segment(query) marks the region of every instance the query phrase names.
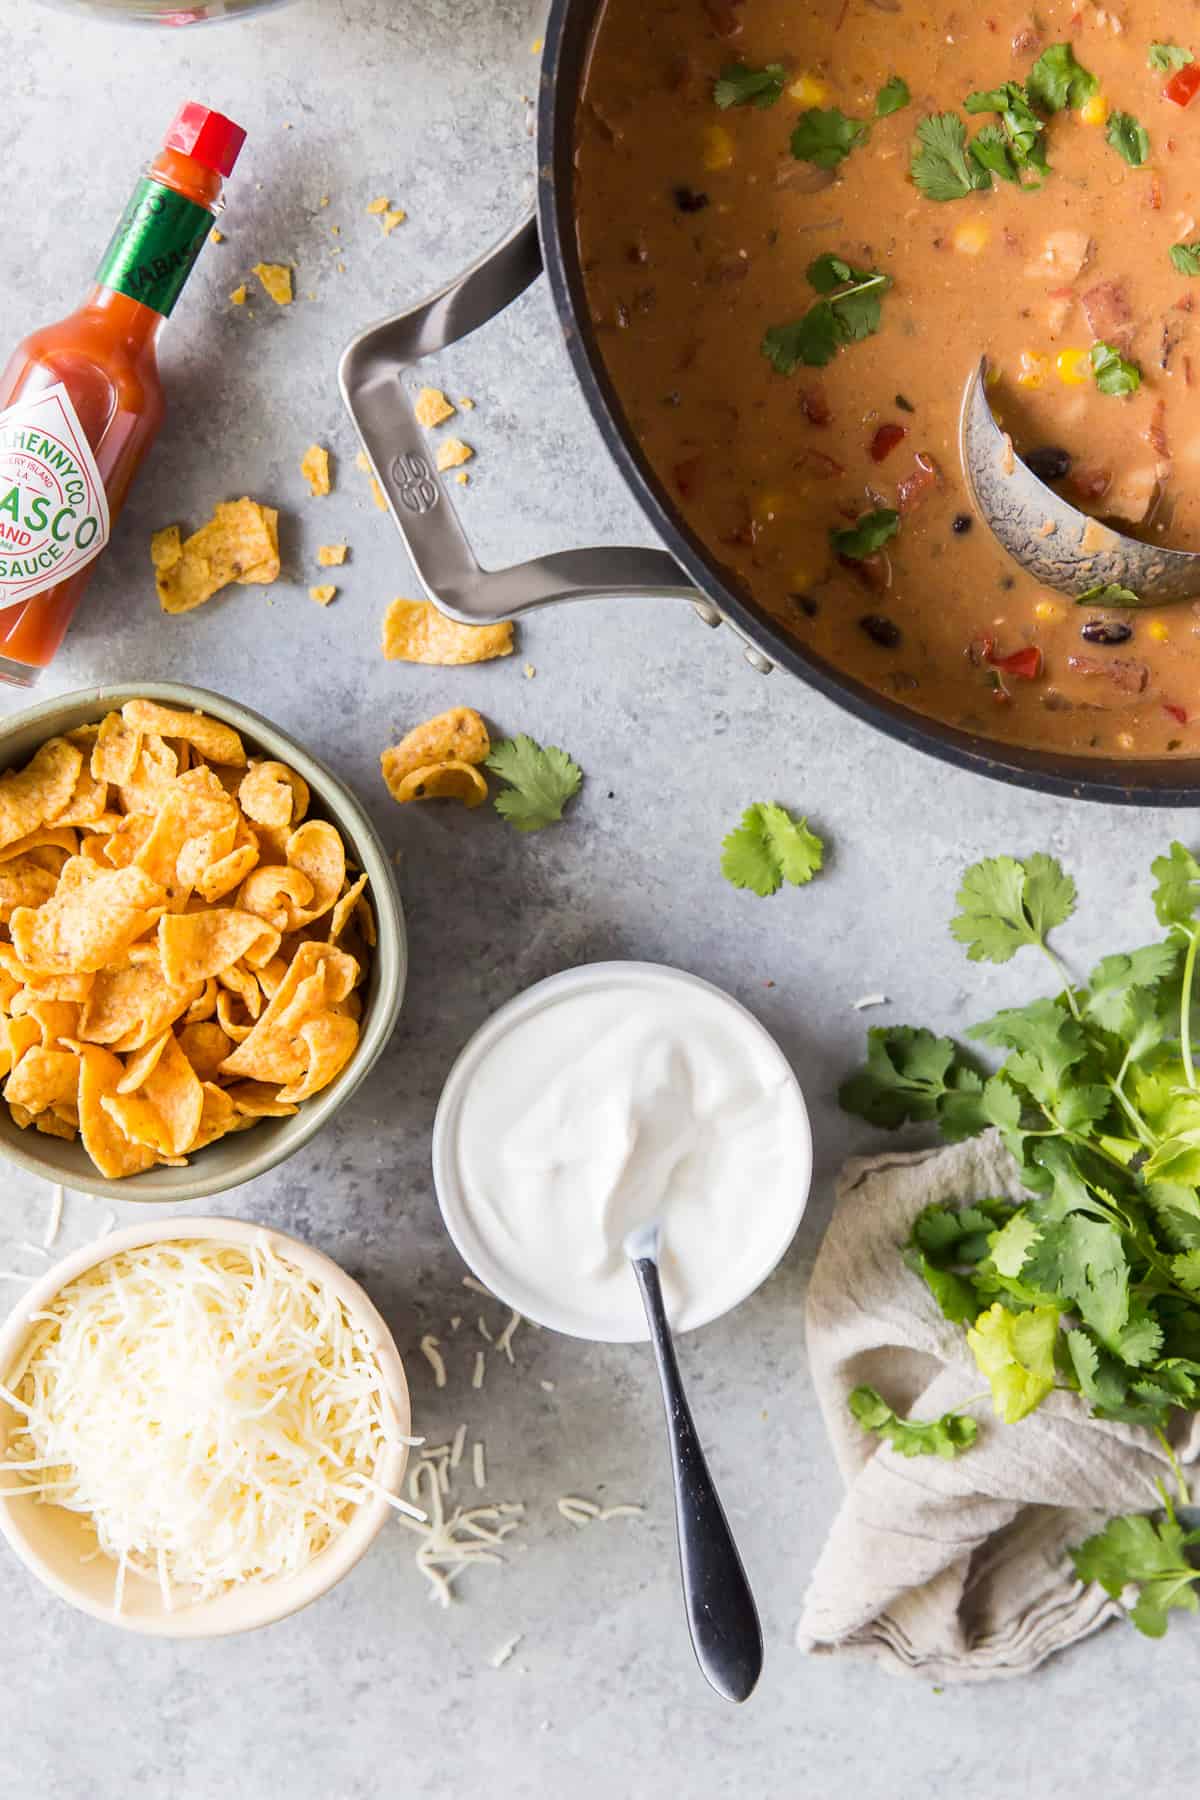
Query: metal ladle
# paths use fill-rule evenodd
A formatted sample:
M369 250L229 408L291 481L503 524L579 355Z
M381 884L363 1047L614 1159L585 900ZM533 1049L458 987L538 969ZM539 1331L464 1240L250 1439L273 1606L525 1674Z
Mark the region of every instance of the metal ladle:
M986 359L981 359L968 382L961 417L961 453L968 484L978 509L1005 550L1039 583L1075 597L1114 584L1130 590L1143 605L1192 599L1200 596L1200 554L1157 546L1119 532L1074 507L1038 477L1016 454L1010 438L996 423L987 395Z

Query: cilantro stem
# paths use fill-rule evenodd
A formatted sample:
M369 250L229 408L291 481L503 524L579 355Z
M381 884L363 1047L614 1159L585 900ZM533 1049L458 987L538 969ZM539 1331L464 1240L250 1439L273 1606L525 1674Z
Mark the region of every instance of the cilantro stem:
M1151 1149L1157 1148L1158 1141L1134 1106L1127 1098L1122 1090L1121 1084L1129 1061L1128 1054L1116 1078L1106 1077L1105 1081L1142 1143Z
M1063 985L1064 994L1071 1012L1077 1022L1081 1022L1082 1015L1066 968L1058 956L1044 940L1039 940L1038 946L1048 959Z
M1180 1028L1180 1049L1188 1086L1194 1091L1197 1086L1193 1064L1191 1042L1191 994L1197 951L1200 946L1200 932L1194 929L1188 933L1188 947L1185 960L1182 981Z
M1180 1504L1186 1506L1190 1504L1190 1495L1185 1478L1168 1438L1161 1427L1154 1427L1154 1433L1160 1443L1176 1481L1180 1498ZM1160 1490L1163 1494L1164 1503L1169 1516L1174 1520L1174 1510L1171 1502L1160 1484Z

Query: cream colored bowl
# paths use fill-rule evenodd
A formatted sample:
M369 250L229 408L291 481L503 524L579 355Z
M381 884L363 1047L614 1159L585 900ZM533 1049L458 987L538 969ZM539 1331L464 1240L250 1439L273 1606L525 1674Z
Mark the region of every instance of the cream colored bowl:
M257 1628L288 1617L328 1591L356 1566L394 1511L379 1495L363 1503L337 1538L298 1576L234 1588L218 1597L167 1612L156 1583L129 1574L120 1616L113 1611L115 1564L105 1557L80 1561L94 1545L78 1516L35 1498L0 1496L0 1531L28 1568L57 1596L98 1619L141 1634L180 1639L224 1636ZM232 1219L204 1217L140 1226L114 1233L69 1255L32 1286L0 1329L0 1384L5 1385L30 1333L29 1315L47 1307L64 1286L118 1253L169 1240L202 1239L246 1245L265 1235L273 1251L335 1294L368 1337L379 1364L398 1436L409 1436L412 1412L403 1364L387 1326L363 1290L329 1258L283 1232ZM398 1493L407 1465L406 1447L390 1450L373 1473L389 1492ZM17 1411L0 1401L0 1458L19 1423ZM4 1488L15 1485L0 1472Z
M363 992L364 1008L358 1045L337 1077L290 1116L263 1120L247 1131L230 1134L194 1154L184 1168L160 1166L117 1180L100 1175L78 1139L70 1142L17 1126L8 1108L0 1101L0 1152L34 1175L75 1190L129 1201L184 1202L223 1193L266 1172L306 1144L361 1084L387 1045L400 1013L407 976L407 949L404 919L388 854L366 813L348 787L295 740L239 702L202 688L162 682L125 682L95 687L52 698L0 720L0 770L23 766L47 738L101 718L133 697L144 697L171 708L200 711L236 729L250 750L287 763L303 777L311 792L310 816L327 820L339 830L350 858L369 876L368 893L376 919L377 939Z

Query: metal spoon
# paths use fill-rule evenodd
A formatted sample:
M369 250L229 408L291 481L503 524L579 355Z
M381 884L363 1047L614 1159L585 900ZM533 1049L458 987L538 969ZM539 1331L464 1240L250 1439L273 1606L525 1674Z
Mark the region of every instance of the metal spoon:
M623 1244L637 1278L649 1324L667 1416L675 1490L677 1535L685 1606L692 1643L700 1668L713 1688L726 1699L741 1703L751 1695L763 1667L763 1639L754 1600L731 1532L704 1457L683 1388L662 1295L658 1265L659 1223L652 1221L628 1233Z
M982 359L968 382L961 417L961 452L966 477L978 509L1005 550L1040 583L1076 597L1112 583L1125 587L1145 605L1200 597L1200 554L1156 546L1119 532L1075 508L1042 481L1018 457L1007 434L996 423L987 397L986 359Z

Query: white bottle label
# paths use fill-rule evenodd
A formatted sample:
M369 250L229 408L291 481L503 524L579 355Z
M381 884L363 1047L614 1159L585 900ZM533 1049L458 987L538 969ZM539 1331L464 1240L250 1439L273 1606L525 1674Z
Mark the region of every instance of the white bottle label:
M58 384L34 396L24 396L0 414L0 607L6 607L57 585L95 558L109 541L110 523L105 487L65 385Z

